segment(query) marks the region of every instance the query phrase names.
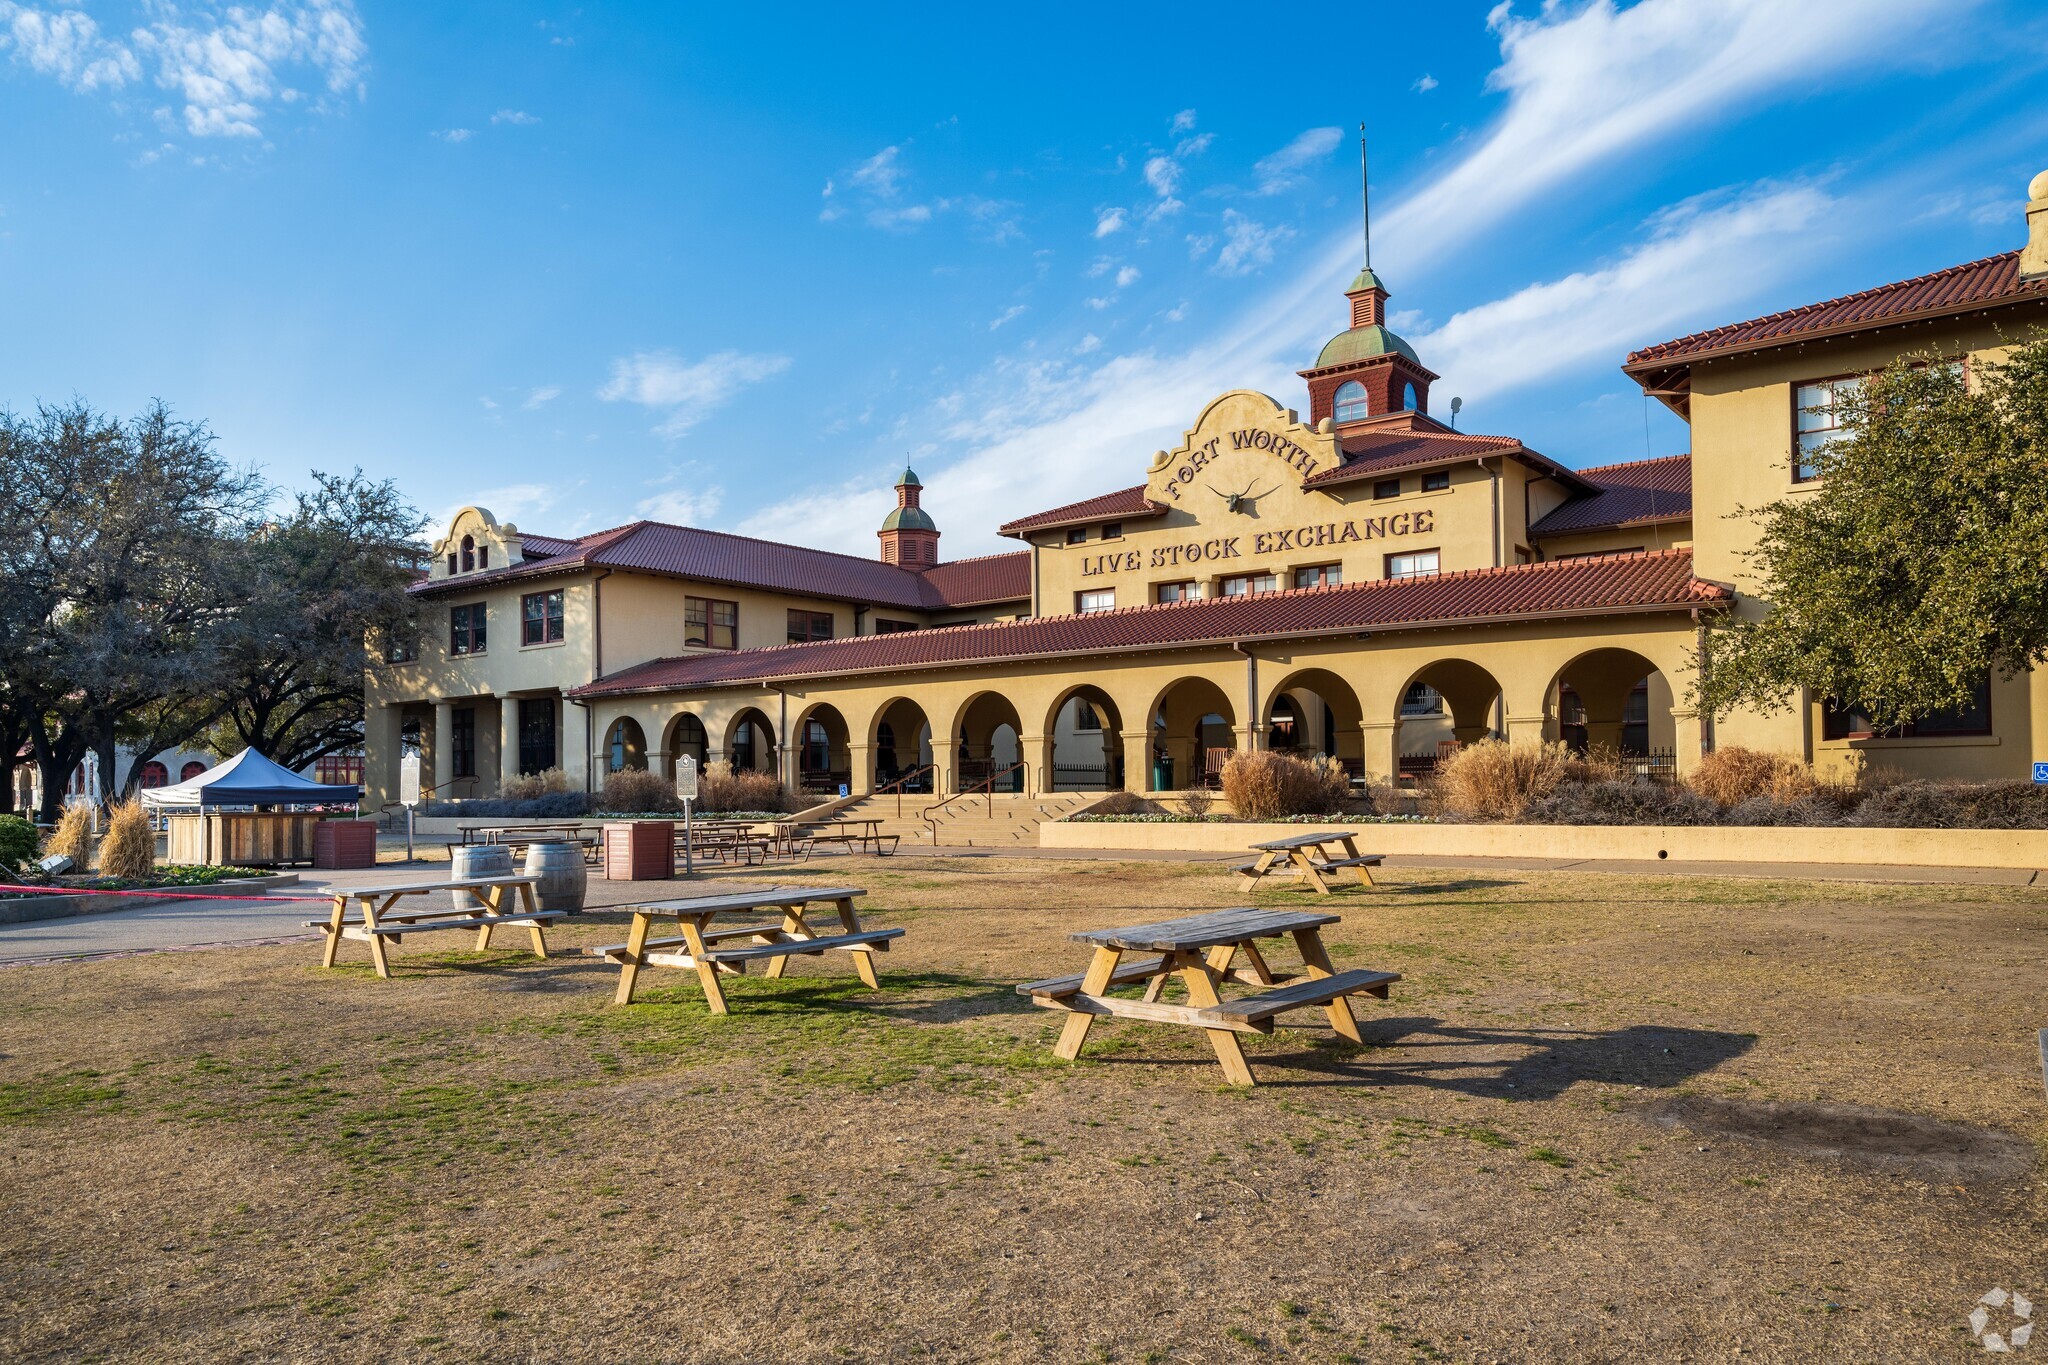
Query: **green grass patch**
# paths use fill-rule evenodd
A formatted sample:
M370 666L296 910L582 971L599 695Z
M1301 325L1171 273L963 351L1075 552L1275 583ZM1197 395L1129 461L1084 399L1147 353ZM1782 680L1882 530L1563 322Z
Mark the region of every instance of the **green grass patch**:
M0 1082L0 1124L19 1126L93 1112L102 1112L121 1107L126 1093L124 1087L94 1070L79 1069L39 1076L23 1081Z

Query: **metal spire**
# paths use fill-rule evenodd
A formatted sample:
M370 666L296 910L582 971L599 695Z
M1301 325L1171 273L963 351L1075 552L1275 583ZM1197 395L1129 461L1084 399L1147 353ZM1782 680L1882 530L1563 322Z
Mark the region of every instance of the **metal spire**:
M1360 137L1361 171L1361 192L1364 250L1364 266L1367 271L1371 270L1370 247L1370 227L1369 194L1366 126L1363 122L1359 125Z

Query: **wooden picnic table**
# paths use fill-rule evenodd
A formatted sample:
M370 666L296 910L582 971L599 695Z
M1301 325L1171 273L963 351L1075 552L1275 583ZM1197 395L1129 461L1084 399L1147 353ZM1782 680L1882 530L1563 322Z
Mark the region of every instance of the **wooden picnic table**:
M806 823L801 827L814 842L837 842L850 851L856 847L866 852L870 847L879 857L883 852L883 843L887 841L889 853L894 853L901 836L881 834L881 818L855 817L855 818Z
M594 863L600 860L601 838L583 823L571 821L560 823L511 826L485 825L458 825L457 830L461 837L460 846L504 846L510 848L529 847L536 842L573 842L582 849L586 863Z
M1363 886L1375 885L1369 869L1383 863L1383 854L1360 855L1358 851L1355 832L1345 830L1321 830L1249 846L1258 856L1255 861L1232 868L1246 885L1253 885L1268 877L1307 881L1319 894L1333 894L1324 874L1352 869ZM1324 850L1334 847L1342 850L1341 856L1333 856Z
M645 964L695 970L712 1013L728 1013L719 973L743 974L749 961L766 959L768 979L781 978L791 955L819 955L829 950L849 951L861 980L870 988L880 989L872 955L906 932L901 928L864 930L852 903L866 891L855 887L797 888L781 887L716 896L648 902L626 907L634 916L626 943L595 946L584 951L620 963L622 971L614 1002L631 1004L640 968ZM842 933L819 935L806 920L807 907L828 903L836 910ZM781 911L781 924L754 923L713 930L709 927L719 915L746 914L765 910ZM681 932L676 937L650 938L655 921L674 918ZM752 942L729 949L713 946L741 938Z
M1337 973L1319 936L1323 925L1339 922L1339 916L1303 912L1236 908L1137 926L1074 933L1069 937L1096 949L1086 973L1026 983L1015 988L1038 1006L1070 1012L1054 1050L1065 1061L1077 1058L1096 1016L1120 1016L1202 1028L1230 1084L1248 1087L1256 1083L1236 1036L1245 1032L1271 1033L1280 1014L1296 1008L1322 1006L1329 1024L1342 1038L1363 1042L1348 996L1364 992L1384 999L1399 973L1356 969ZM1291 935L1307 974L1274 974L1255 941ZM1260 994L1224 1002L1217 988L1227 981L1262 987ZM1169 978L1177 974L1185 987L1188 1004L1173 1004L1159 999ZM1146 982L1142 1000L1110 996L1111 988ZM1160 956L1123 962L1129 951L1157 952ZM1245 955L1245 966L1233 965L1239 952Z
M476 951L488 950L494 928L501 924L525 924L529 930L534 953L541 958L548 957L543 927L562 919L564 912L539 910L534 892L539 876L496 876L374 886L329 888L332 910L328 919L304 921L307 927L324 930L325 940L322 967L333 968L342 939L366 940L378 978L391 978L385 942L398 943L404 934L453 929L477 929ZM466 907L445 905L414 909L398 909L398 903L410 896L467 891L478 902ZM350 901L358 902L361 914L351 917L347 912ZM516 894L518 909L509 908Z

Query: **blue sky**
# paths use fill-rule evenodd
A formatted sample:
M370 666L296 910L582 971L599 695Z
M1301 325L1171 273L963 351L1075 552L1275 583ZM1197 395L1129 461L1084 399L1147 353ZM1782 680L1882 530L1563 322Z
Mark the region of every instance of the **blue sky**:
M1346 319L1341 289L1357 265L1357 123L1371 126L1375 265L1394 293L1395 324L1466 406L1462 422L1583 466L1684 449L1683 425L1644 404L1617 368L1630 347L2017 247L2026 179L2048 165L2048 17L2029 5L1915 0L1675 0L1539 6L1260 7L821 8L282 0L227 9L179 0L0 3L0 290L0 401L18 409L75 395L122 413L160 396L282 483L360 464L439 516L474 500L536 532L590 531L645 515L870 554L896 469L917 465L950 558L1015 547L993 534L1001 520L1134 483L1217 391L1250 386L1305 408L1298 370Z

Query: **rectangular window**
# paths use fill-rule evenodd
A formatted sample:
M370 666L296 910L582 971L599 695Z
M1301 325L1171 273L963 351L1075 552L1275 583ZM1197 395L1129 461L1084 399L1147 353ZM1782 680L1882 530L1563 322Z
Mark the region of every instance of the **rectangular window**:
M1104 523L1101 534L1103 539L1120 539L1123 533L1120 522Z
M787 612L787 641L792 643L834 639L833 616L829 613L815 612L790 608Z
M1440 551L1435 549L1387 555L1385 572L1387 578L1396 579L1436 575L1440 569Z
M1452 481L1449 470L1426 472L1422 477L1421 484L1421 490L1425 492L1448 490Z
M1292 586L1297 589L1336 586L1342 583L1341 565L1328 564L1294 569L1292 575Z
M1823 707L1823 738L1830 740L1864 738L1877 736L1907 738L1989 735L1993 733L1989 684L1987 680L1977 684L1974 698L1970 704L1958 710L1932 714L1890 731L1876 731L1868 715L1853 707L1842 708L1830 701Z
M314 780L321 783L335 785L361 784L365 781L366 761L362 755L329 755L316 760Z
M1067 530L1066 541L1069 545L1085 543L1087 539L1087 529L1083 527L1072 527Z
M454 708L451 713L451 735L452 775L457 778L472 778L476 776L476 713L473 707Z
M450 655L480 654L486 652L486 607L482 602L450 608Z
M1820 477L1820 452L1843 435L1837 399L1856 392L1863 381L1857 376L1802 384L1795 387L1795 440L1792 477L1794 482L1810 482Z
M1402 483L1399 478L1376 481L1373 486L1373 498L1377 500L1399 497L1402 490Z
M1113 588L1078 592L1076 596L1076 610L1080 613L1087 613L1113 610L1115 606L1115 596Z
M521 599L521 619L522 647L560 642L564 639L564 593L559 590L523 595Z
M1225 597L1249 596L1278 591L1278 581L1275 574L1267 572L1226 577L1220 581L1219 595Z
M1199 584L1193 580L1157 584L1155 590L1155 601L1163 603L1198 600L1201 596Z
M540 773L559 766L557 752L557 701L551 697L517 699L519 770L522 774Z
M384 637L384 645L383 654L386 663L398 664L416 661L418 657L417 642L394 632L387 631Z
M735 601L686 597L686 646L736 650L738 607Z
M922 628L917 623L878 617L874 622L874 632L878 634L897 633L914 631Z
M1100 715L1092 703L1086 699L1077 698L1074 703L1075 711L1074 727L1076 731L1099 732L1103 727Z

